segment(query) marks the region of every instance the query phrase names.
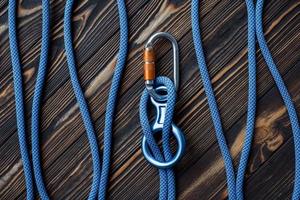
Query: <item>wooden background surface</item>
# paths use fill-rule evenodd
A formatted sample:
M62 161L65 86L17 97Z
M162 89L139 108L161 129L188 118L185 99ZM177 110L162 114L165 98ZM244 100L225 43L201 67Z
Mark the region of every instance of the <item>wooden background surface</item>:
M176 168L178 184L178 199L226 199L227 195L223 162L220 154L201 81L199 75L193 47L190 20L190 0L127 0L130 30L130 50L120 92L117 112L114 128L113 162L109 192L109 199L156 199L158 192L158 179L157 170L149 165L142 156L140 148L141 130L139 123L138 110L139 99L144 86L142 75L142 52L145 41L154 31L168 31L177 38L180 48L180 69L181 83L174 120L185 133L187 144L186 154ZM51 5L51 55L43 104L41 141L42 147L43 168L48 191L53 199L85 199L89 192L92 175L91 156L84 128L72 89L66 63L63 39L63 13L65 0L52 0ZM241 0L202 0L201 5L201 23L207 60L232 155L237 165L242 144L245 124L247 98L247 19L245 2ZM255 137L246 176L245 193L246 199L291 199L294 174L294 158L293 139L289 120L284 106L259 50L257 50L258 107ZM84 0L77 3L74 12L74 32L76 47L76 54L80 79L89 103L99 140L102 145L106 100L118 50L119 32L117 8L115 1ZM0 0L0 173L0 199L25 199L24 178L17 137L14 96L8 37L7 10L8 0ZM300 110L300 0L277 1L273 0L266 3L264 19L265 31L269 46L299 111ZM26 96L28 139L30 139L30 110L40 50L41 36L41 3L37 0L19 0L19 36L24 74L24 81ZM162 42L159 49L159 74L172 75L171 58L171 48L168 43Z

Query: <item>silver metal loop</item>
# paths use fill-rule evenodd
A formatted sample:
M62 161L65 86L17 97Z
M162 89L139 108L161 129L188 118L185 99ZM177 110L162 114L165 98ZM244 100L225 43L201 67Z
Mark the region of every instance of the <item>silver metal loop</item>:
M142 142L142 151L145 158L149 163L158 168L163 169L170 168L174 166L180 160L184 153L186 143L185 140L183 132L174 124L172 124L172 132L175 137L177 141L177 145L178 145L176 153L174 157L170 160L166 162L161 162L155 159L148 146L145 135L144 137L143 135ZM154 134L155 133L158 133L163 129L161 128L154 129L154 125L153 128L152 126Z
M159 38L164 38L170 41L172 45L173 51L173 72L174 84L176 91L178 91L179 85L179 48L176 40L171 34L164 32L158 32L154 34L148 39L148 40L145 46L145 48L153 48L154 44L154 41L158 39ZM147 89L151 97L158 101L162 101L166 100L166 96L164 95L157 94L154 87L154 81L152 80L146 80L145 83Z

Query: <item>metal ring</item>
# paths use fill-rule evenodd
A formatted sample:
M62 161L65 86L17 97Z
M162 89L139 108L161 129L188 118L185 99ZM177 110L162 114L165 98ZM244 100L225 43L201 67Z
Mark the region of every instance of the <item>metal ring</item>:
M170 161L166 162L161 162L155 159L152 154L148 146L145 135L144 137L143 135L142 142L142 151L144 155L144 156L149 163L158 168L163 169L171 168L172 167L180 160L184 153L185 145L186 145L185 138L182 131L174 124L172 124L172 132L175 137L177 141L178 148L176 153L175 155ZM156 128L158 129L153 129L153 132L156 133L160 132L163 129L161 128Z

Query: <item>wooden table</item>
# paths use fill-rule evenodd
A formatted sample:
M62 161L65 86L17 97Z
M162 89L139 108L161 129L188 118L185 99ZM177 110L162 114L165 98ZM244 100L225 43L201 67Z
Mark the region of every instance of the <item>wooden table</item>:
M125 72L123 77L114 126L113 161L109 191L109 199L156 199L158 192L158 177L157 170L148 164L141 153L140 144L142 134L138 115L139 99L144 86L142 64L143 47L147 38L156 31L168 31L177 38L180 48L180 71L181 81L174 121L181 127L185 134L187 142L186 154L176 168L178 184L178 199L227 199L227 193L223 161L217 143L214 130L202 84L200 79L192 40L190 12L191 1L167 0L127 0L130 31L130 48ZM43 169L48 192L53 199L85 199L89 192L92 175L91 155L85 131L71 85L66 62L63 38L63 15L65 0L52 0L51 5L52 30L51 35L51 54L46 86L44 93L41 126L41 137ZM220 109L227 138L233 156L237 165L244 137L247 106L247 82L248 78L247 47L247 15L244 1L216 0L203 0L201 4L201 24L205 50L210 73ZM293 140L289 119L282 101L258 48L257 51L258 109L254 142L246 176L245 197L252 200L267 199L291 199L294 174L294 155ZM104 122L105 106L118 51L119 29L116 1L105 1L89 0L76 3L73 22L76 56L80 80L88 101L100 143L102 145ZM24 199L26 195L24 183L24 177L17 136L12 71L9 48L7 15L8 0L0 0L0 7L0 178L0 199ZM265 32L269 47L300 113L300 0L274 1L266 2L264 20ZM30 137L31 105L40 52L41 36L41 8L40 1L23 0L19 5L18 31L24 72L24 82L26 97L26 113L28 140ZM158 50L158 73L172 76L172 54L170 44L162 41Z

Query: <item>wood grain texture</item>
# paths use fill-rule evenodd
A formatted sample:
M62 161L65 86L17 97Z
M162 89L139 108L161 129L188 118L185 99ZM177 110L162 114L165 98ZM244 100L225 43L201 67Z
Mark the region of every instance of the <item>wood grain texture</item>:
M130 31L130 49L123 78L114 125L113 161L109 189L109 199L156 199L158 192L158 172L144 160L140 149L141 131L138 114L138 104L141 93L144 88L142 64L143 45L149 36L156 31L168 31L177 38L180 48L180 70L181 82L174 120L185 133L187 142L186 154L176 168L178 187L178 199L207 199L218 200L227 198L226 182L223 161L216 141L215 134L202 84L199 75L192 40L190 20L190 0L126 0ZM51 5L51 50L46 87L44 92L41 128L41 140L43 167L47 189L52 199L85 199L88 195L92 177L92 163L90 151L77 103L73 93L67 67L63 39L63 13L65 0L52 0ZM247 15L244 1L217 0L219 1L202 0L201 5L201 24L207 61L231 152L237 166L244 136L247 106L247 64ZM294 174L294 158L293 139L288 116L280 96L258 48L257 55L258 107L254 142L246 176L245 195L246 199L291 199ZM89 104L100 144L103 140L104 116L107 97L118 52L119 32L117 7L115 1L84 0L77 2L74 9L73 28L79 76ZM8 36L7 12L8 0L0 0L0 171L0 199L24 199L26 195L16 127L14 94ZM270 49L300 114L300 0L277 1L266 1L264 19L265 33ZM18 15L18 30L24 73L28 137L30 141L30 110L39 58L41 38L41 1L19 0ZM172 76L172 53L170 45L161 40L158 56L158 73Z

